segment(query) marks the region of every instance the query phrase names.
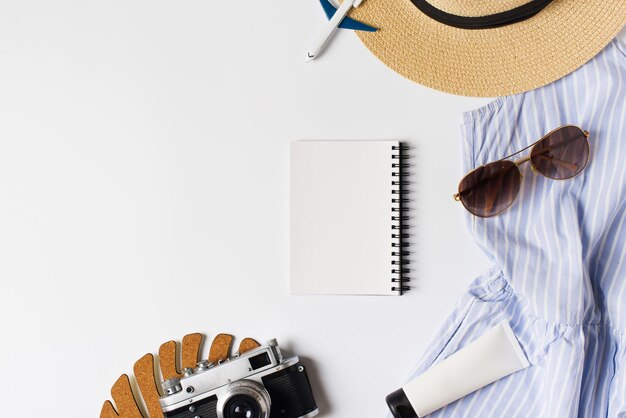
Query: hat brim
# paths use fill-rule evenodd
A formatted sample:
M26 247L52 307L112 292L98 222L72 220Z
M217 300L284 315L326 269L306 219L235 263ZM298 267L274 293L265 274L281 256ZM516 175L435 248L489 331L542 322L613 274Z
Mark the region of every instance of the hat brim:
M531 19L498 28L473 30L456 28L437 22L421 12L408 0L365 0L350 16L380 29L375 33L358 32L359 36L368 49L394 71L411 80L438 90L460 95L489 97L513 94L533 89L550 83L577 69L596 55L613 39L626 23L626 7L623 0L555 0Z

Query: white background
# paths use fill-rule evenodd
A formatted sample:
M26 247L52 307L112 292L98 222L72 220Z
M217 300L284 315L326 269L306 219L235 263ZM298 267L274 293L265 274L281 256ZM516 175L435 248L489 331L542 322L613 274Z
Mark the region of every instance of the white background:
M2 416L42 415L53 417L97 417L114 381L146 352L156 352L162 342L199 331L211 338L221 331L265 341L273 336L307 362L322 417L376 417L385 414L384 396L401 384L470 280L489 265L464 228L463 209L450 198L461 175L457 126L461 112L486 103L485 99L462 98L434 91L404 80L375 59L350 32L342 31L316 62L304 64L306 49L325 23L317 0L275 2L211 0L165 1L161 0L57 1L0 1L0 363ZM402 297L295 297L288 293L289 143L295 139L402 139L413 145L413 290Z

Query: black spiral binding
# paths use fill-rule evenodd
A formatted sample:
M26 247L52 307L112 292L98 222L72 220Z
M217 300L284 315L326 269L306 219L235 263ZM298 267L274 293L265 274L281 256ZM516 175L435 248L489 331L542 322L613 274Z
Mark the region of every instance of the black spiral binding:
M392 146L392 188L392 212L391 216L392 224L392 231L391 238L393 239L391 257L392 291L397 291L401 294L411 288L407 283L411 280L406 275L411 270L406 266L410 263L408 259L409 253L408 249L409 243L406 241L409 237L408 231L409 227L407 223L409 218L406 214L406 205L410 201L407 197L409 181L406 179L408 166L406 153L408 146L401 144Z

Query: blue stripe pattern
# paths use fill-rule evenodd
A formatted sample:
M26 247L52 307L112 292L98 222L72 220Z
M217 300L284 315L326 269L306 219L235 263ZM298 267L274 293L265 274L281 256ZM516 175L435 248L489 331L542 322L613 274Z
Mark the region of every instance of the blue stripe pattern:
M477 242L494 263L494 267L476 279L462 299L410 377L417 375L464 346L503 319L508 319L531 364L529 368L502 379L434 413L430 417L548 417L626 417L626 303L626 144L626 48L615 39L596 57L574 72L551 84L529 92L498 99L483 108L464 114L462 125L465 171L506 156L525 147L556 127L566 124L577 125L590 132L591 157L583 174L570 180L554 181L533 173L528 164L522 165L522 186L516 202L501 215L485 219L467 215L467 223Z

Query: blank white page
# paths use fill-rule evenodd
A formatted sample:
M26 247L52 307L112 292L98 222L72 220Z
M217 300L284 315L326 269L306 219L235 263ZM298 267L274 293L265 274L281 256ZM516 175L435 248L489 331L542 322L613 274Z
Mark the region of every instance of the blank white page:
M392 181L398 178L392 177L393 146L400 146L398 141L298 141L291 144L291 293L296 294L340 294L399 295L398 291L392 291L392 243L397 241L392 237L392 198Z

